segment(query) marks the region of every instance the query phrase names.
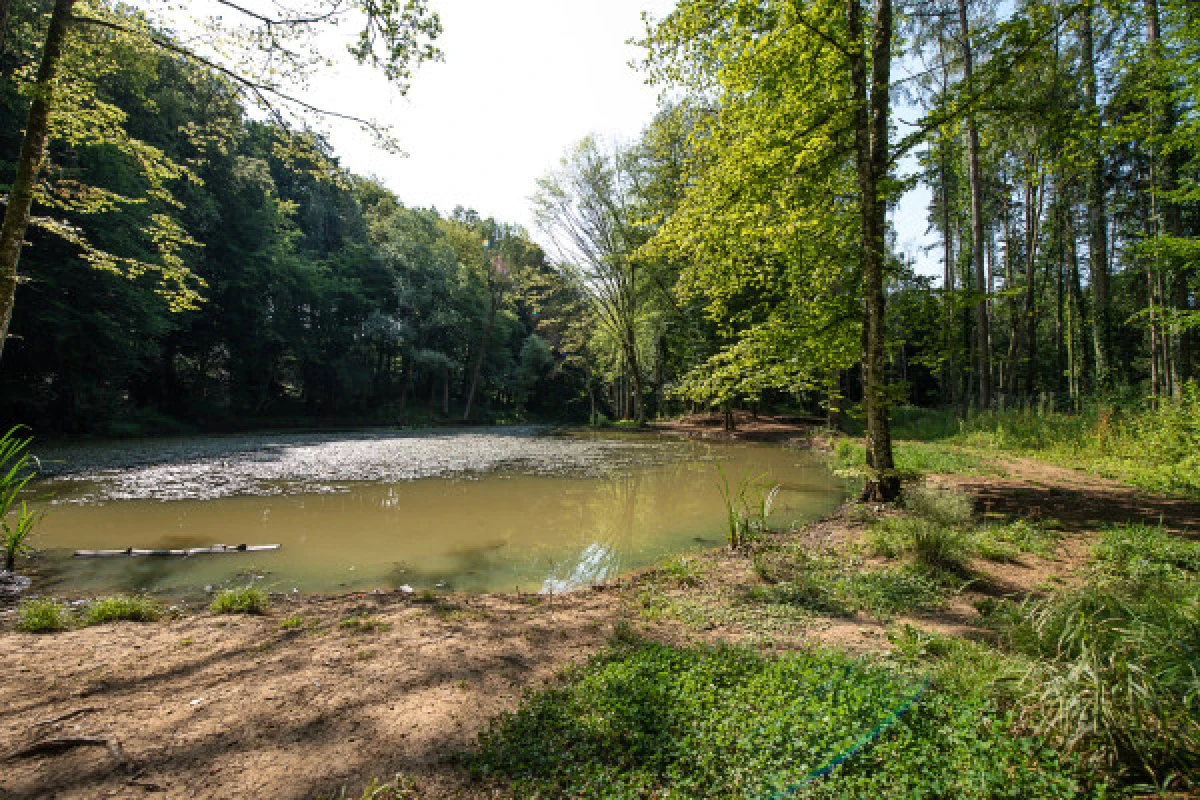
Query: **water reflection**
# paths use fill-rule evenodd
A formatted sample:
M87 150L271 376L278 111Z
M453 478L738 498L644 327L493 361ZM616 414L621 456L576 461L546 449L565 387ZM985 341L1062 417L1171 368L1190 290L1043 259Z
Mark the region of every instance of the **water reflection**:
M126 491L146 478L128 479L146 465L75 473L88 479L48 485L77 501L48 508L38 546L50 549L46 578L60 589L183 591L257 576L272 589L308 591L443 584L460 590L560 591L607 578L673 554L723 541L724 513L716 486L715 460L722 460L729 475L768 473L768 481L783 485L774 515L777 523L810 519L833 508L841 499L840 485L813 454L766 445L701 443L624 437L612 440L506 435L490 442L487 460L510 466L448 477L428 465L431 437L449 457L439 464L457 463L479 435L371 438L365 450L359 437L270 447L271 463L306 461L314 466L308 481L298 473L276 494L249 492L206 499L161 500L155 491L125 500L113 500L112 485ZM218 543L283 544L280 552L174 558L71 560L70 549L204 546ZM199 446L202 455L165 464L177 478L173 488L193 494L209 473L211 453ZM433 473L414 480L344 480L328 464L353 452L366 461L346 464L346 474L409 472L418 461ZM251 449L235 459L245 485L255 484ZM383 455L412 464L387 465ZM511 445L508 456L499 443Z

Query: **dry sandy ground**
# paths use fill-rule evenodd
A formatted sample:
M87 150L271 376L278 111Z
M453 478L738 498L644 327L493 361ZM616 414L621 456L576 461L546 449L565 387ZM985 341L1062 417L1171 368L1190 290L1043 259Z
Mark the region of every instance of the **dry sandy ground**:
M278 600L264 617L218 617L202 612L147 625L126 623L40 636L0 630L0 798L305 798L358 796L365 783L405 776L416 798L492 798L492 790L471 782L460 757L490 718L517 705L522 691L544 685L571 661L581 661L602 648L617 619L628 618L644 575L619 586L548 599L512 596L452 597L431 605L397 593ZM1065 578L1086 560L1088 539L1105 522L1151 520L1192 536L1200 529L1200 505L1148 496L1118 484L1030 461L1006 461L1007 478L942 476L937 480L973 492L981 512L1005 517L1028 516L1059 520L1065 535L1054 560L1026 557L1014 565L987 565L988 579L962 595L940 613L900 622L973 635L973 601L984 595L1018 595L1036 592L1051 575ZM828 618L793 630L790 646L818 640L858 650L887 647L883 623L864 618ZM704 579L693 591L698 595L756 582L746 558L724 550L702 555ZM792 535L816 542L838 544L861 538L865 524L860 512L845 510ZM739 640L746 633L733 624L689 631L676 622L651 625L648 633L665 638ZM30 743L73 737L92 737L101 743L13 757ZM350 628L342 621L366 614L367 623ZM284 619L302 616L301 628L285 629Z

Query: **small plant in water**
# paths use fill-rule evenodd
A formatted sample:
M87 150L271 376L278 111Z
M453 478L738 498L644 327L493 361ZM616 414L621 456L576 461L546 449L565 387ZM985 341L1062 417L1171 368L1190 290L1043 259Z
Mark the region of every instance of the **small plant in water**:
M768 518L781 487L777 485L771 487L760 482L766 477L765 473L757 475L747 472L735 484L731 482L720 463L716 467L720 478L718 488L721 493L726 512L727 531L730 547L735 549L745 546L755 533L766 532ZM751 491L757 491L757 509L751 510Z
M3 554L5 571L13 572L17 558L28 551L28 541L38 516L29 510L25 502L21 502L17 511L17 497L37 473L30 463L35 461L28 451L32 438L18 436L19 427L14 427L0 438L0 550Z
M90 604L83 614L83 624L88 625L97 625L112 622L123 621L146 622L155 621L162 616L162 608L158 603L149 598L134 596L117 596L98 600Z
M43 599L24 601L18 609L17 622L16 626L18 630L29 633L47 633L65 630L71 627L73 621L69 608L53 600Z
M224 589L217 593L210 607L211 612L218 614L230 614L234 613L251 614L265 614L269 607L269 599L267 593L263 590L251 587Z

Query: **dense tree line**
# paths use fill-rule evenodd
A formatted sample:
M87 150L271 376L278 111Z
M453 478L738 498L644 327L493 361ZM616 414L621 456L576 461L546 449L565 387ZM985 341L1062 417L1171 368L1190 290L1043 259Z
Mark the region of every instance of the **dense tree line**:
M647 30L645 68L672 98L640 140L609 157L612 164L636 164L635 178L605 189L619 204L577 198L575 209L624 208L630 235L603 238L621 251L607 261L637 290L636 339L647 356L663 341L682 348L664 362L668 394L697 405L721 407L771 400L823 405L835 417L847 399L864 404L870 462L878 477L870 492L894 494L886 408L902 402L970 409L1024 406L1071 411L1100 398L1149 397L1152 404L1183 396L1196 373L1197 279L1200 256L1197 21L1194 6L1173 0L1105 4L1027 0L1008 6L977 0L852 0L833 2L680 0L673 12ZM942 281L924 278L898 253L883 214L915 180L931 188L928 228L941 239ZM557 186L578 185L592 165L575 153L571 178L555 177ZM920 173L903 182L897 165L915 157ZM560 213L550 229L571 233ZM595 302L610 302L593 286Z
M6 415L77 430L144 409L186 419L298 416L395 419L417 406L446 419L523 412L644 418L685 409L789 404L831 414L863 404L878 494L893 493L887 408L901 402L979 409L1025 405L1066 410L1122 394L1165 403L1186 393L1197 369L1198 97L1198 22L1188 1L991 3L984 0L765 0L684 0L646 31L644 69L670 99L635 142L586 138L542 181L534 201L539 222L557 246L548 258L522 231L460 210L448 216L402 207L383 186L343 171L318 136L246 113L247 87L228 74L128 34L140 17L100 7L124 32L101 26L74 32L63 66L87 79L61 103L74 103L73 123L52 126L40 213L57 221L31 232L13 332L0 374ZM50 5L14 3L5 23L2 153L17 153ZM896 248L886 211L917 180L931 190L928 229L939 238L940 280L917 275ZM904 182L897 165L916 162L920 173Z
M46 158L20 267L27 279L20 288L0 377L0 415L48 431L133 431L171 426L171 420L218 425L321 419L390 422L427 418L484 419L511 413L587 414L588 360L579 355L587 318L580 295L520 229L457 208L451 215L405 207L378 182L345 172L320 137L280 123L254 119L227 78L178 54L107 30L75 32L67 47L59 100L67 111L51 118ZM13 3L2 58L0 153L17 154L29 105L30 71L46 34L48 6ZM10 160L0 165L10 182L17 166ZM98 108L120 124L97 123Z

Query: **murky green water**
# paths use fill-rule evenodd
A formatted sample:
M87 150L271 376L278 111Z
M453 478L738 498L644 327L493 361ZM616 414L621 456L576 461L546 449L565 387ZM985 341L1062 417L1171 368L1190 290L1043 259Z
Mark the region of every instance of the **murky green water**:
M160 590L183 592L251 581L280 592L439 586L459 590L564 590L611 577L678 553L713 546L724 541L724 511L718 490L717 462L732 479L750 472L782 487L771 521L776 525L811 519L832 509L842 500L842 485L813 453L773 445L701 443L650 436L549 435L531 428L459 432L203 437L40 451L47 478L36 489L54 498L40 503L46 513L37 533L42 587L63 591ZM282 544L274 553L158 558L79 559L71 556L75 549L178 548L218 544Z

